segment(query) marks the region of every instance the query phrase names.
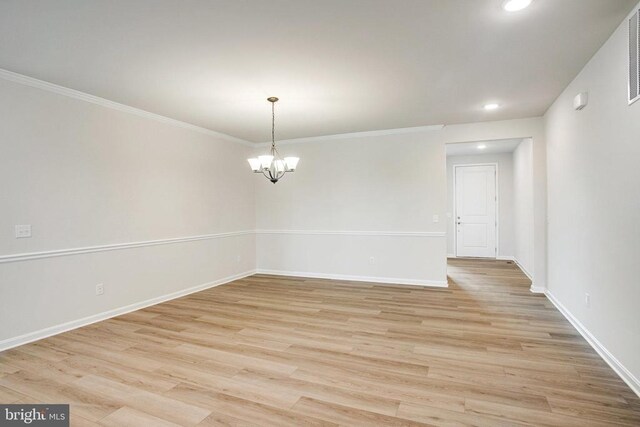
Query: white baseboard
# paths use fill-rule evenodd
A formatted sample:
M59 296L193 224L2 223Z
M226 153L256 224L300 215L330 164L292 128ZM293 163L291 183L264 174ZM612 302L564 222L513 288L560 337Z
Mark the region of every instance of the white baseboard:
M594 349L602 358L618 375L640 398L640 381L602 345L580 321L572 315L570 311L557 300L549 290L545 290L545 295L553 304Z
M523 273L528 277L531 282L530 291L532 293L540 294L544 294L546 291L546 287L535 286L535 282L532 274L527 271L519 261L515 258L513 260Z
M512 260L519 268L529 279L531 281L530 292L534 293L543 294L545 293L546 289L545 287L540 287L535 285L535 283L533 275L519 262L517 258L513 257L512 256Z
M496 256L495 258L496 260L511 261L515 261L514 257L512 256ZM447 254L447 258L454 259L459 258L454 254ZM476 259L485 259L490 260L494 258L488 258L480 257ZM461 257L463 258L467 258L472 259L475 257Z
M366 282L392 284L437 287L448 287L447 281L438 281L428 280L428 281L413 279L407 279L367 276L362 276L338 274L313 273L309 272L299 272L275 270L263 269L257 269L258 274L276 275L293 277L310 278L316 278L338 280L359 281Z
M516 264L521 270L532 282L533 284L534 278L533 280L533 275L519 262L517 258L513 257L513 260Z
M527 269L523 267L523 265L516 260L513 261L517 264L517 265L528 278L533 282L533 276Z
M83 318L50 327L11 338L0 341L0 352L35 341L75 329L144 308L217 286L252 275L257 272L254 270L249 271L226 277L179 291L132 304Z

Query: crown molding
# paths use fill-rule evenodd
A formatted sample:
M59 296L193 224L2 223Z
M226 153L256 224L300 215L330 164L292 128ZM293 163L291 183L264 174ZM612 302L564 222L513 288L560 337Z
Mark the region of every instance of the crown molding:
M41 80L0 68L0 78L5 80L40 89L108 108L182 128L217 138L226 141L240 144L249 147L255 146L255 144L239 138L181 121L116 102L76 90Z
M33 87L115 110L190 130L226 141L240 144L247 147L261 147L270 145L270 142L254 143L243 139L178 120L96 96L52 83L0 68L0 78L27 86ZM278 144L282 145L331 141L336 140L391 135L406 134L430 131L435 131L443 129L445 125L430 125L425 126L389 129L328 135L290 139L278 141Z
M345 139L382 136L417 133L431 131L438 131L443 129L445 125L442 124L438 125L433 125L413 127L388 129L337 134L299 138L276 141L278 145L283 145L305 143L311 143L324 142ZM271 145L271 142L254 143L254 147L262 147Z

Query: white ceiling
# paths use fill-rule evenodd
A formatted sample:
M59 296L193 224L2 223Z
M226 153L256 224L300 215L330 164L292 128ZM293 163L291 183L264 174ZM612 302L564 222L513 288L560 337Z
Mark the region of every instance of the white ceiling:
M446 153L447 157L452 156L465 156L472 155L493 154L513 152L522 141L522 139L505 139L501 140L497 140L473 142L458 143L446 144ZM485 149L478 149L479 145L484 145Z
M277 139L284 139L371 130L540 116L624 18L637 0L535 0L527 10L511 14L501 10L502 0L98 0L4 0L0 2L0 68L20 73L251 141L264 141L270 138L270 107L264 98L276 95L282 99L277 105ZM498 101L503 107L493 112L482 111L482 104Z

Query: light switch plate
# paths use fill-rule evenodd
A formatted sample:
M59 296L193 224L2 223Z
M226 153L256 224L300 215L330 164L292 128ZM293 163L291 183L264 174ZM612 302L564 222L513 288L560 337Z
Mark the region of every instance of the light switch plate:
M31 225L16 225L15 228L15 237L18 238L29 238L32 236L31 231Z

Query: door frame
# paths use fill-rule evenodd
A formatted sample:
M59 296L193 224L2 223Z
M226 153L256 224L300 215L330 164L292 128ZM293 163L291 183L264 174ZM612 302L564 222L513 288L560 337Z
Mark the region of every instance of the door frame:
M456 201L457 189L456 176L457 169L461 167L484 166L494 166L495 170L495 190L496 198L495 202L496 208L496 224L495 228L496 232L496 242L495 259L499 259L499 237L500 235L499 230L500 226L499 203L499 168L497 162L486 162L482 163L463 163L453 164L453 192L452 196L453 202L453 218L452 216L454 234L453 238L454 248L454 256L458 258L457 249L457 205Z

